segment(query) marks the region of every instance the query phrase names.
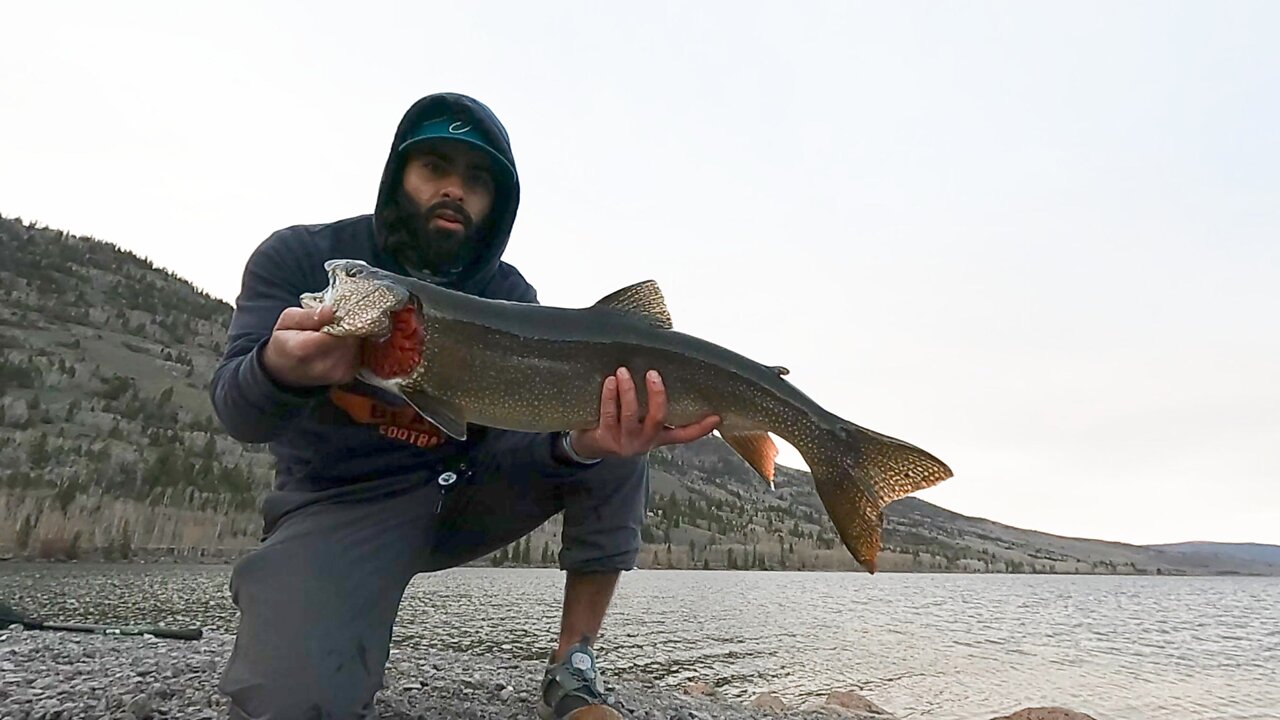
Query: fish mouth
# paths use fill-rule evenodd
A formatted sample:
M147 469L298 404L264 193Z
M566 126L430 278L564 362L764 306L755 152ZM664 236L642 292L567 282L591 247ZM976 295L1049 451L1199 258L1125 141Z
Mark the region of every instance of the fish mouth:
M410 304L410 294L408 290L386 276L384 272L363 261L351 259L333 259L325 262L324 266L329 278L328 286L320 293L310 293L303 296L304 306L331 305L335 313L334 325L346 327L349 333L356 329L349 324L354 323L356 327L385 326L393 313ZM364 332L355 331L354 334L364 335ZM357 317L350 317L351 313L356 313ZM380 320L374 320L374 316L380 316Z

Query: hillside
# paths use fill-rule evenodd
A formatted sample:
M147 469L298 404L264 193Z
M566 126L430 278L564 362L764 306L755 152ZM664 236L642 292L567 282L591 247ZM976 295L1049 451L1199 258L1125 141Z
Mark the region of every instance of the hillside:
M49 558L158 556L219 560L234 557L254 546L261 523L255 509L271 482L273 462L265 448L229 439L213 418L206 387L220 353L232 308L170 273L112 245L12 219L0 220L0 556ZM782 468L773 493L719 439L707 439L683 448L664 448L652 453L653 479L641 566L779 569L854 569L854 562L838 542L806 473ZM888 507L882 568L889 571L1128 573L1280 573L1280 561L1261 556L1165 550L1052 536L953 513L910 497ZM492 563L550 564L557 546L558 520L553 520L524 542L487 558Z

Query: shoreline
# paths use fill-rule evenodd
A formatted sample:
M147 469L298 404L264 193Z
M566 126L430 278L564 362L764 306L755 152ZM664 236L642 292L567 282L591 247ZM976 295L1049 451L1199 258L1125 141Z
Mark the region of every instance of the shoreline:
M207 628L199 641L162 640L149 636L110 636L48 631L29 631L13 626L0 629L0 717L4 720L63 720L104 717L126 720L170 718L209 720L226 716L227 702L215 688L236 636ZM543 663L442 651L406 650L392 647L383 686L375 698L376 717L394 720L513 720L534 717ZM896 716L855 692L833 691L824 702L791 707L781 698L766 691L748 703L722 697L703 683L694 683L679 691L659 686L655 681L631 677L606 677L606 687L626 720L898 720ZM1027 708L992 720L1096 720L1090 716L1061 708Z
M0 557L0 568L7 566L115 566L119 567L138 566L232 567L242 556L215 559L205 558L186 558L170 555L157 555L148 557L138 557L128 560L111 560L96 558L82 558L73 560L11 557ZM1161 573L1125 572L988 572L940 569L924 570L880 570L875 575L940 575L1105 577L1167 578L1259 578L1278 577L1272 574L1225 571L1204 573L1178 572ZM746 568L656 567L636 566L635 570L654 570L688 572L812 573L845 573L868 574L859 569ZM480 569L526 569L559 570L556 565L516 564L493 565L486 562L471 562L458 567Z
M226 701L215 688L235 635L206 629L202 640L183 642L145 637L88 635L75 633L23 630L13 626L0 630L0 719L52 720L86 717L211 719L225 716ZM385 686L375 699L377 717L401 720L445 720L455 718L517 719L533 717L543 664L442 651L409 651L394 647L386 669ZM691 686L683 692L660 687L654 681L606 676L608 690L615 694L625 718L636 720L734 720L846 718L857 720L891 720L895 718L851 693L839 697L847 706L827 704L784 709L777 698L755 700L761 707L719 697L707 686Z

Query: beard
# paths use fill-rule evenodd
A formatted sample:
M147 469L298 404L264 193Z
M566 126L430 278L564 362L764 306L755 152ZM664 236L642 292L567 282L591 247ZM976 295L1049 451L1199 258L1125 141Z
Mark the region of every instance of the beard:
M420 207L400 189L386 223L387 234L386 247L408 270L425 272L441 278L456 274L469 265L479 251L478 237L481 231L468 211L460 204L450 200L440 200L425 208ZM432 222L441 212L447 212L458 218L461 228L442 227Z

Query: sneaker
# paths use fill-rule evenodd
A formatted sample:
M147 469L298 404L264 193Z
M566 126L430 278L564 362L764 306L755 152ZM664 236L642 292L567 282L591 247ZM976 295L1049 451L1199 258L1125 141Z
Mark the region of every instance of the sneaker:
M607 695L596 665L595 655L588 645L581 643L570 648L564 661L558 664L549 664L544 674L537 714L543 720L623 720L623 716L613 707L615 700L611 695Z

